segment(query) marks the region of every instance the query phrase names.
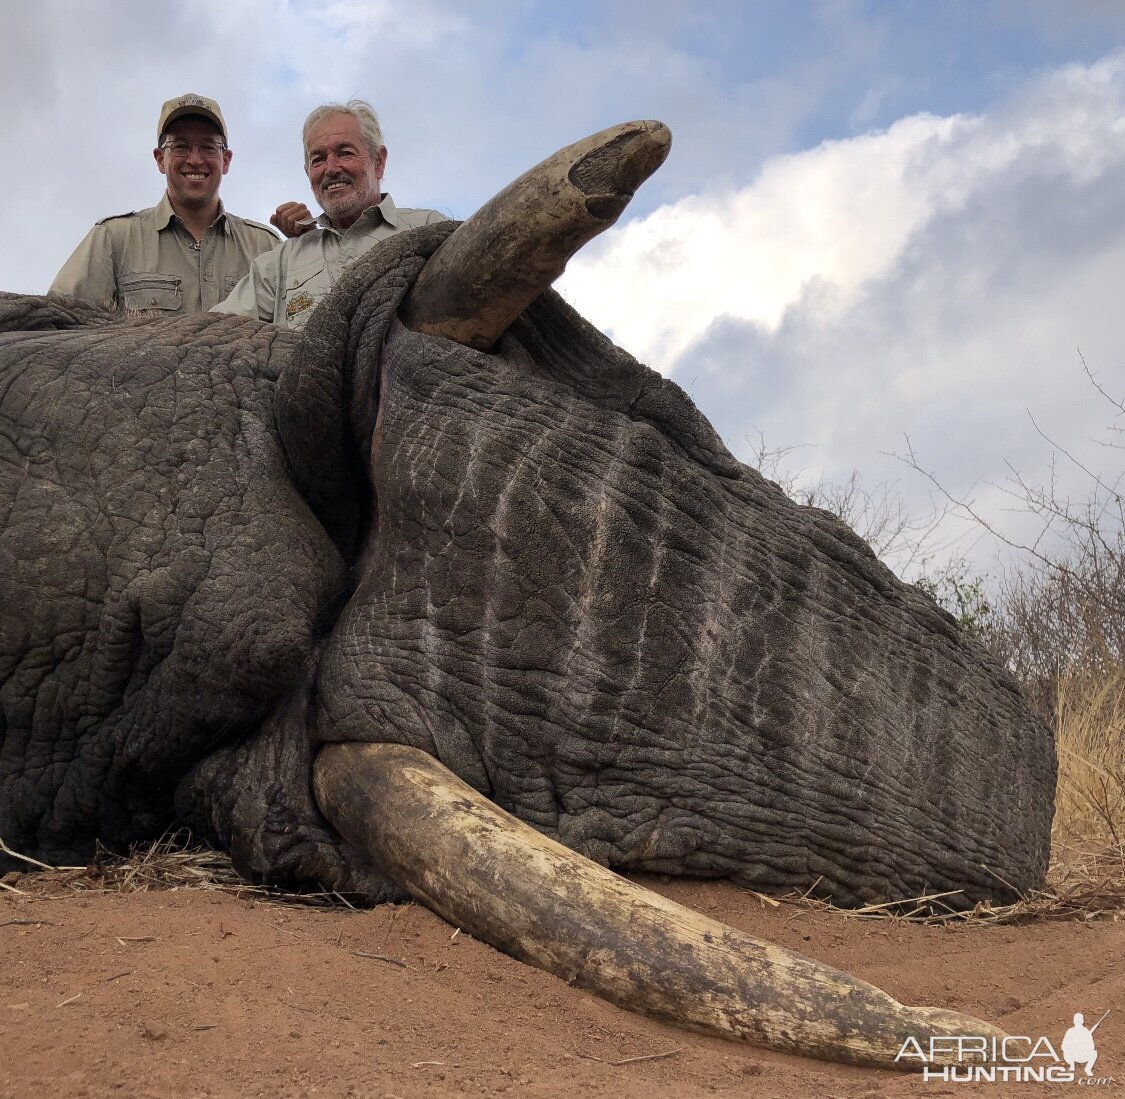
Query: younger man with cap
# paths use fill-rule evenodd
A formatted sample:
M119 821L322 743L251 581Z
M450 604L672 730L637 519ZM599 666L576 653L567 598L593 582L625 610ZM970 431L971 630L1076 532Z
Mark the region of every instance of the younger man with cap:
M165 102L158 120L158 141L153 153L158 168L167 180L166 194L156 207L101 219L62 267L50 289L55 292L71 294L125 311L145 311L160 316L202 312L221 302L247 273L254 258L278 244L277 236L267 226L226 213L218 196L221 178L228 171L232 155L221 110L215 101L190 93Z

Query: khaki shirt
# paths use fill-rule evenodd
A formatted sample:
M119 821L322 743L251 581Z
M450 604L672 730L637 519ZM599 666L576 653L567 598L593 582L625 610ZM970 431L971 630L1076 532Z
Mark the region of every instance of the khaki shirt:
M70 294L123 311L149 311L162 316L204 312L225 298L247 272L255 257L277 246L279 238L266 226L225 213L220 202L220 213L198 244L173 210L166 194L156 207L99 220L64 265L50 287L51 291Z
M251 266L249 273L213 311L249 316L294 329L303 328L315 307L329 292L347 267L379 241L405 229L447 220L445 215L430 209L397 208L389 195L384 195L378 206L370 207L346 230L340 233L323 213L317 220L317 227L297 237L285 240L280 247L257 258Z

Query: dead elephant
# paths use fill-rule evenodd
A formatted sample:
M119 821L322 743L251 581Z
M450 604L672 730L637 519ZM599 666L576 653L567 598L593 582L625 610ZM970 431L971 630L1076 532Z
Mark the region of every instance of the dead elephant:
M679 388L635 362L544 289L582 240L611 222L668 145L659 124L629 124L572 147L531 172L462 227L432 226L395 237L356 264L300 336L254 321L210 314L163 322L127 321L76 303L5 295L0 302L0 486L3 617L0 621L0 837L13 852L67 862L185 825L229 850L242 873L266 881L318 884L378 902L405 888L474 933L632 1007L815 1055L886 1064L906 1033L995 1031L937 1009L905 1009L874 988L647 895L598 866L729 878L761 888L795 888L853 903L951 891L950 904L1009 898L1040 883L1048 854L1055 763L1052 739L1005 674L924 595L897 580L850 530L825 512L799 507L732 456Z

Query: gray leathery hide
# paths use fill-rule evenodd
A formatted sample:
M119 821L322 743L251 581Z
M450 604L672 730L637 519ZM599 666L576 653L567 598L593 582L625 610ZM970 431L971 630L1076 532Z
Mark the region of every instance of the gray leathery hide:
M0 328L12 329L0 350L0 583L4 605L0 625L0 835L13 850L52 862L79 862L93 855L96 840L115 850L185 823L249 851L281 814L291 850L308 830L291 827L315 819L307 777L309 749L286 756L303 763L277 776L240 772L231 746L241 745L308 675L310 652L346 590L345 563L293 485L273 415L273 384L295 340L272 326L207 315L164 321L129 321L75 301L8 297L0 298ZM203 760L211 761L215 798L181 796L176 805L177 785ZM350 881L350 870L318 857L307 858L302 877ZM239 785L245 789L237 813L222 798ZM240 869L255 874L261 867L242 859ZM276 811L303 802L302 813ZM0 856L2 868L24 865Z
M366 448L376 509L355 594L328 641L314 720L325 739L399 741L424 748L505 808L598 861L620 868L732 877L757 886L806 889L850 903L962 889L952 904L1012 896L1039 883L1048 858L1055 764L1051 732L1024 704L1013 681L927 596L897 579L845 525L824 511L797 506L757 473L735 461L681 390L617 349L551 292L535 302L490 355L409 332L379 297L400 301L406 287L353 280L330 308L379 318L382 329L362 333L368 348L382 345L377 422ZM387 247L433 248L422 233ZM324 327L343 332L343 324L325 313Z
M88 857L96 837L116 847L184 822L229 849L244 874L355 891L377 901L392 889L326 827L310 797L308 768L319 739L394 740L423 747L519 817L613 867L732 877L758 886L809 889L847 903L964 889L954 903L1006 897L1039 883L1047 859L1054 775L1052 734L1023 704L1013 682L926 596L897 580L847 528L826 513L801 507L733 458L679 388L639 365L548 292L487 355L407 331L394 318L414 278L452 225L401 233L357 262L299 337L259 322L217 315L135 323L68 301L1 297L0 569L5 615L0 624L0 835L15 849L56 862Z

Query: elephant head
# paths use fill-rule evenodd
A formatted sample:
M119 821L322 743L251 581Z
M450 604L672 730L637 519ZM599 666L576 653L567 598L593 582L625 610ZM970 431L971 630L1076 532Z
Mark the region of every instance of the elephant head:
M68 860L184 822L228 849L243 873L271 881L317 882L376 901L407 891L501 947L636 1007L817 1055L886 1063L903 1032L995 1033L988 1025L932 1009L903 1009L880 991L628 888L601 866L731 878L761 888L798 888L848 904L944 893L951 905L1010 898L1040 883L1048 855L1055 759L1051 733L1023 702L1012 680L925 595L894 577L841 521L797 504L732 456L681 390L620 351L545 288L582 241L611 222L668 147L660 124L628 124L569 148L520 179L463 226L431 226L395 237L356 263L299 336L247 319L207 315L164 322L123 321L70 302L4 297L3 404L0 571L7 586L0 635L0 839L26 854Z

